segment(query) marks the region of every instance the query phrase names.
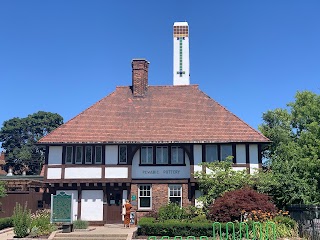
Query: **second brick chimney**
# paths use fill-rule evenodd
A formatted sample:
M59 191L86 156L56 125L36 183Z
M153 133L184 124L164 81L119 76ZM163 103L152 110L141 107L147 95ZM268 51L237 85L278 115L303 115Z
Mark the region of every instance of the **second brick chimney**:
M132 62L132 88L133 96L136 97L143 97L147 94L148 84L148 69L149 63L147 60L143 59L133 59Z

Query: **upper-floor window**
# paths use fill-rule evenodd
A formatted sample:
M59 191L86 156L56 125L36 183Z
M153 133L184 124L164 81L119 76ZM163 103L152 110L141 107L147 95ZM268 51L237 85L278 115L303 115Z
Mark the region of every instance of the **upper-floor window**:
M171 164L183 164L184 162L184 152L182 148L180 147L173 146L172 148L171 146Z
M205 146L206 156L205 154L206 158L206 162L211 162L218 161L218 146L216 145L207 145Z
M87 164L91 164L92 162L92 146L85 146L85 163Z
M233 155L232 144L212 144L210 145L205 145L205 161L208 162L212 162L221 160L225 160L228 156L232 156Z
M122 164L127 164L127 146L123 145L120 145L119 148L119 163Z
M153 147L151 146L143 146L145 147L141 147L141 164L153 164Z
M168 164L168 147L166 146L157 146L156 149L156 164Z
M96 146L95 149L95 163L97 164L101 164L102 162L102 146Z
M185 157L183 148L176 146L168 147L170 146L142 146L141 149L141 159L140 164L149 165L147 164L154 165L181 165L185 163L184 160Z
M228 156L232 156L232 145L230 144L222 144L224 145L220 145L220 158L221 160L225 160Z
M72 146L68 146L66 147L65 162L67 164L72 164L73 160L72 162L73 158L73 148Z
M83 147L81 146L76 146L76 154L75 163L81 164L82 163L83 155Z

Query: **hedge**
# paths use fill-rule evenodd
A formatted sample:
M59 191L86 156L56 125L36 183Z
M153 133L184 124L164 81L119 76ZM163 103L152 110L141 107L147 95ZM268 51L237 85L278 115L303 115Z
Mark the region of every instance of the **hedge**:
M0 221L0 230L5 229L3 228L13 227L13 219L10 217L6 217L8 218L1 218Z
M213 223L203 222L186 222L178 220L168 220L164 222L157 222L151 218L147 219L143 218L139 222L138 235L159 236L168 236L172 237L177 236L193 236L197 237L204 236L212 237L213 233ZM221 228L222 232L226 232L226 223L222 223ZM235 233L239 233L239 224L234 224L235 229ZM228 227L229 229L229 234L233 232L230 223ZM253 225L249 224L249 229L251 229ZM219 230L217 228L216 232ZM244 229L243 232L244 235Z

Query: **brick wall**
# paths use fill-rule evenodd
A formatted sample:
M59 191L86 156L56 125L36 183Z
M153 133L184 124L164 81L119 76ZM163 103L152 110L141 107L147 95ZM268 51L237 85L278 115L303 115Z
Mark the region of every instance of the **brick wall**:
M152 184L152 211L158 211L161 206L167 204L168 202L168 184ZM137 211L136 215L138 220L139 220L139 218L147 214L150 211L139 211L138 208L138 200L139 202L138 195L138 184L131 184L131 196L136 194L137 198L137 206L133 206L132 210ZM188 184L182 184L182 206L184 207L188 206L192 204L192 201L189 201L188 196Z
M148 85L148 68L149 62L143 59L133 59L132 62L132 81L133 95L136 97L141 97L145 96L147 91Z

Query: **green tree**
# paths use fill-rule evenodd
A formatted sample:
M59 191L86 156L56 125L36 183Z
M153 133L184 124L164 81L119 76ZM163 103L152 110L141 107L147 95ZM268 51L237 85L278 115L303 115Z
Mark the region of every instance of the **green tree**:
M63 119L59 114L41 111L30 115L25 118L13 118L4 122L0 132L0 142L2 142L2 147L6 152L6 167L13 167L14 172L20 175L22 171L26 171L29 174L39 174L41 170L44 159L45 147L36 145L36 142L41 138L59 126L63 123Z
M253 176L249 174L246 170L238 171L232 169L232 158L228 157L225 161L208 163L202 164L210 170L206 172L208 173L200 172L196 172L194 177L198 179L199 187L203 194L200 199L204 204L205 208L212 204L215 199L221 196L226 192L239 189L248 186L254 186L254 180Z
M264 156L267 160L265 165L267 170L261 173L258 177L257 190L267 193L273 197L276 204L280 207L290 204L308 204L320 202L320 188L319 190L320 174L320 96L314 93L306 91L296 93L295 101L288 104L286 109L277 109L263 113L263 122L259 129L265 136L269 138L272 142L264 152Z

